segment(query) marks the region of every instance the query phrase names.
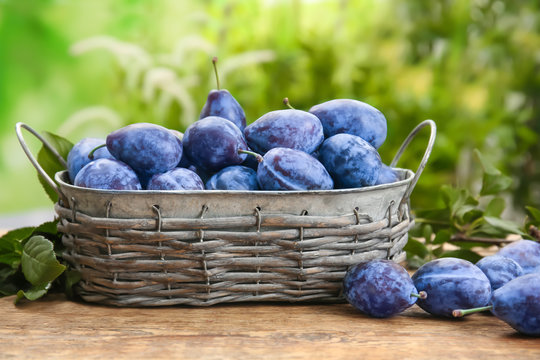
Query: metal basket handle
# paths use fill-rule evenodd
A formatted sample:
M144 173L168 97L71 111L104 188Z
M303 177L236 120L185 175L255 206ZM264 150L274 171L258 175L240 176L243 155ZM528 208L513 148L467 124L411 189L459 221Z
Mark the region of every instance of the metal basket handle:
M395 167L401 156L406 149L409 144L419 131L425 127L430 125L431 131L430 136L427 147L425 151L422 159L417 170L414 175L405 193L401 202L402 204L408 200L415 186L418 181L420 176L424 169L430 156L431 152L433 148L436 136L436 123L432 120L428 119L423 121L415 127L404 141L401 146L390 165L391 167Z
M22 132L22 128L28 131L38 139L42 142L45 147L52 152L59 162L67 169L67 163L54 147L43 137L33 129L29 126L19 121L15 126L17 136L23 150L30 161L39 174L53 189L58 195L60 200L63 202L64 206L69 206L69 201L68 203L67 198L55 182L45 171L41 166L32 153L29 149L23 137Z

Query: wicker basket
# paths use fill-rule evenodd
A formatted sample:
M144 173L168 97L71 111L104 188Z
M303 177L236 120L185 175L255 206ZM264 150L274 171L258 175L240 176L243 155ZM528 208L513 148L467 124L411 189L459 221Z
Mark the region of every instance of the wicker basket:
M83 276L75 290L85 301L121 306L163 306L180 304L206 306L221 303L253 301L320 302L340 302L342 280L349 266L368 259L385 258L400 262L405 259L403 249L407 241L408 231L413 224L409 207L409 197L429 157L435 139L436 127L434 121L426 120L418 125L407 137L391 164L395 166L404 150L421 128L431 126L429 143L416 173L406 169L399 169L400 180L394 183L356 189L309 191L112 191L81 188L69 184L67 171L57 173L54 182L41 168L24 142L21 129L26 129L41 140L63 162L54 149L38 134L24 123L16 124L17 135L25 152L40 174L56 190L60 199L55 207L66 250L62 256Z

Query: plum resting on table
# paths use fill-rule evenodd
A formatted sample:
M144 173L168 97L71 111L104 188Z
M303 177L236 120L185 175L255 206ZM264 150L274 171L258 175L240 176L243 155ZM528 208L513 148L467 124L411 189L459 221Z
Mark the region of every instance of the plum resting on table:
M120 161L103 158L92 161L84 166L78 173L75 178L74 185L77 186L89 188L111 190L141 190L141 185L138 176L128 165Z
M346 99L335 99L314 106L308 111L320 119L324 130L324 135L327 138L340 133L346 133L358 136L364 139L377 149L384 143L387 135L387 121L383 114L378 110L372 106L358 100Z
M476 266L480 268L486 275L490 281L491 285L493 291L499 288L516 277L523 275L523 269L517 262L512 259L498 255L491 255L483 258L476 263Z
M265 154L262 161L259 165L257 172L257 177L260 187L264 190L325 190L333 188L333 180L322 164L316 159L310 155L302 151L288 148L278 148L272 149Z
M84 138L76 143L69 152L67 158L67 163L68 173L72 184L78 172L87 164L93 160L96 160L100 158L105 158L114 159L106 147L100 148L93 152L93 157L91 160L88 156L90 152L99 146L105 144L105 140L97 138Z
M319 150L319 159L333 178L336 188L356 188L374 185L378 178L382 164L380 156L375 148L358 136L347 134L337 134L325 140Z
M228 166L241 164L245 159L247 155L238 151L246 151L248 148L241 130L229 120L215 116L209 116L190 125L185 131L183 141L184 150L189 160L194 163L197 167L209 172L216 172Z
M204 190L204 184L200 177L194 171L184 168L177 167L164 173L156 174L149 180L147 187L148 190Z
M497 318L501 319L520 333L532 336L540 336L540 273L530 273L516 278L510 281L493 292L490 305L483 307L458 309L454 310L453 315L459 317L476 312L490 310Z
M370 316L381 318L389 317L398 314L413 305L419 297L425 296L425 293L419 294L413 283L407 271L400 265L390 260L380 259L365 262L355 265L348 270L343 281L343 294L345 298L353 307Z
M294 109L286 109L272 111L265 114L244 129L244 133L249 146L257 153L264 154L269 150L276 147L282 147L300 150L311 153L318 149L324 138L323 128L319 119L311 113Z
M248 167L240 165L235 165L224 168L210 178L206 183L205 189L209 190L259 190L256 171Z
M413 274L412 279L418 291L425 291L427 295L427 299L420 299L416 302L421 308L431 314L440 316L451 317L453 310L457 309L481 307L487 305L492 294L490 281L482 271L472 263L466 260L448 257L433 260L423 265Z
M112 155L117 159L129 165L138 175L144 188L147 182L153 174L162 173L174 169L178 164L182 156L182 148L180 139L176 136L170 130L158 125L147 123L136 123L124 127L114 131L109 134L106 139L107 147Z
M497 253L498 255L510 258L514 260L522 267L525 274L536 272L540 272L540 243L535 241L523 239L509 244L500 249Z

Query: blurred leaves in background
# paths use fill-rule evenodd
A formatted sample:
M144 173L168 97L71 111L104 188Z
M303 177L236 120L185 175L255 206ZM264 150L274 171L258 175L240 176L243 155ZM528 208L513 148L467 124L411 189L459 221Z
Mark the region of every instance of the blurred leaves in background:
M210 58L218 55L221 85L229 90L244 107L249 123L268 111L283 108L282 99L287 96L295 108L304 109L333 98L355 98L375 106L387 116L389 131L386 143L379 149L384 162L389 163L409 131L426 117L437 121L438 136L432 156L413 194L413 208L432 208L442 185L457 185L480 189L483 173L472 155L475 148L512 179L507 201L519 212L527 205L540 207L540 5L538 1L447 0L323 1L174 1L110 0L88 1L60 0L1 0L0 5L0 201L0 214L49 205L48 200L17 142L13 125L20 120L36 129L64 136L74 143L86 136L102 136L127 123L149 121L180 130L196 120L209 90L216 87ZM400 167L416 169L428 139L426 134L413 142L400 161Z

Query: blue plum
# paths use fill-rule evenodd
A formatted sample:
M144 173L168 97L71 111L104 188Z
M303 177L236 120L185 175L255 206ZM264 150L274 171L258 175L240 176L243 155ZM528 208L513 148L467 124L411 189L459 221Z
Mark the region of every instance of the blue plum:
M516 278L510 281L493 292L490 305L483 307L459 309L454 310L453 315L459 317L469 314L481 311L489 310L499 319L505 322L520 333L531 336L540 336L540 273L530 273Z
M382 164L380 156L376 149L367 142L358 136L347 134L337 134L325 140L319 150L319 159L326 168L332 177L336 188L355 188L374 185L378 178Z
M351 99L335 99L314 106L308 111L320 119L324 130L325 137L327 138L340 133L346 133L359 136L371 144L373 147L378 148L384 143L387 135L387 121L383 114L377 109L370 105L360 101Z
M74 185L87 188L110 190L139 190L142 188L137 174L126 164L118 160L114 160L105 158L101 158L93 161L84 166L77 174L74 181Z
M428 294L426 299L420 299L416 302L422 309L431 314L439 316L451 317L454 309L471 308L486 306L490 299L492 294L490 281L487 277L479 268L469 261L461 259L448 257L449 258L440 258L429 262L423 265L413 274L412 279L414 284L418 291L424 291Z
M333 188L333 181L328 172L320 162L310 155L300 150L278 147L270 150L264 155L263 160L259 165L257 172L257 177L260 187L265 190L325 190Z
M483 258L476 263L476 266L480 268L486 275L490 281L492 289L492 291L499 288L511 280L522 275L523 275L523 269L517 262L512 259L498 255L491 255Z
M176 136L170 130L158 125L147 123L136 123L121 128L110 133L106 139L107 148L115 158L126 163L138 174L142 184L145 186L150 177L158 173L162 173L174 169L180 161L183 151L180 139Z
M517 262L522 267L525 274L536 272L540 272L540 243L535 241L523 239L506 245L497 252L498 255L510 258Z
M215 56L212 60L215 72L217 85L217 89L211 90L208 95L206 102L201 111L199 119L205 118L209 116L216 116L224 118L232 122L242 131L243 131L246 126L246 118L245 113L242 107L227 89L220 89L219 81L216 64L218 59Z
M105 158L114 159L106 147L99 148L93 153L93 157L91 160L88 156L90 152L99 146L105 144L105 140L97 138L83 138L72 147L68 154L67 161L68 173L71 181L73 182L78 172L87 164L93 160L96 160L100 158Z
M354 266L349 269L346 274L343 281L343 294L345 298L353 307L370 316L381 318L389 317L398 314L413 305L419 297L425 296L425 293L419 293L415 287L411 278L406 270L400 265L390 260L378 259L361 263Z
M205 189L209 190L259 190L256 171L248 167L240 165L235 165L224 168L210 178L206 183Z
M379 175L374 185L378 185L392 183L398 181L399 181L399 174L391 167L383 163L382 163L380 168Z
M240 152L248 149L246 142L240 129L230 121L220 117L214 116L209 116L190 125L185 131L183 141L184 150L190 161L199 168L211 173L217 172L222 169L228 166L241 164L245 159L247 155Z
M276 147L285 147L300 150L311 153L318 149L324 138L323 128L319 119L311 113L294 109L285 109L283 110L277 110L266 113L245 128L244 133L249 146L256 152L263 154L269 150Z
M147 186L147 190L204 190L204 184L200 177L194 171L184 168L179 167L163 173L153 175L150 179Z

